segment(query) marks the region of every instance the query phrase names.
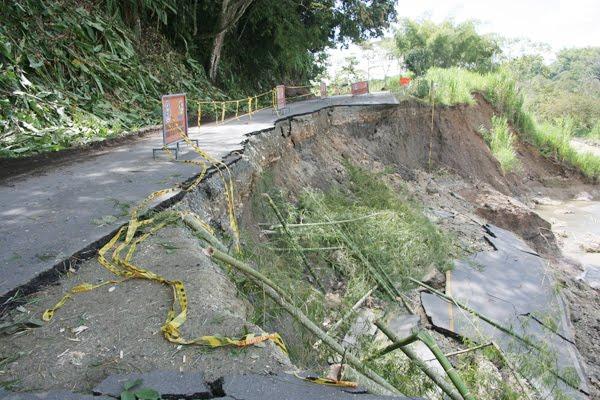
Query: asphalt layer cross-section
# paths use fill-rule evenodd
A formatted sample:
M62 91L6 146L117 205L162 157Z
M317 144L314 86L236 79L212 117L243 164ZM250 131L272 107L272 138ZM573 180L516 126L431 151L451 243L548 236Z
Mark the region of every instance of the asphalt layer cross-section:
M152 157L152 149L162 147L162 137L158 133L129 144L94 153L43 171L18 176L0 183L0 297L4 297L93 243L105 237L127 221L129 209L154 191L171 187L196 175L198 168L188 164L172 162L163 154ZM190 128L190 137L199 140L199 146L214 157L220 159L233 151L241 150L245 135L273 127L278 119L313 112L329 106L348 105L393 104L398 103L393 95L383 92L360 96L336 96L323 100L310 100L289 104L285 116L278 116L270 109L256 112L250 120L247 116L218 126L207 124L199 128ZM194 158L195 154L184 148L183 158Z

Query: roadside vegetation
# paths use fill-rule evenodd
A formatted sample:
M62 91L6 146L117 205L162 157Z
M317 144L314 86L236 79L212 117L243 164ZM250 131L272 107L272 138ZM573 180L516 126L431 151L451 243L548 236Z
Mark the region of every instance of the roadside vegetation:
M256 268L292 302L293 307L311 320L328 336L343 344L346 351L360 359L363 366L374 372L405 395L440 398L444 385L462 389L471 394L453 398L517 399L529 394L532 389L515 380L516 368L522 376L547 379L549 388L556 385L553 354L540 350L539 358L527 356L527 360L518 359L518 355L505 353L493 343L478 345L467 340L461 345L469 349L452 362L457 371L456 384L444 379L437 381L430 379L405 347L396 352L381 352L384 343L380 334L375 338L364 330L375 323L384 334L386 329L382 321L414 313L411 305L415 284L434 269L443 272L451 267L451 260L458 258L462 252L450 237L437 227L424 215L420 205L401 187L391 187L386 180L386 172L375 174L346 162L347 183L324 192L309 187L296 197L277 189L270 172L264 173L259 180L251 200L252 216L261 228L262 236L249 231L243 237L243 258L246 264ZM255 280L238 274L231 274L241 292L254 306L253 322L267 330L279 332L284 337L292 362L301 368L316 371L320 377L331 372L323 369L327 364L344 363L343 357L326 344L303 323L290 315ZM423 328L419 336L422 343L442 345L441 335ZM390 296L385 283L381 284L381 275L391 281L398 292ZM497 118L498 136L506 133L507 122ZM357 379L350 370L345 379ZM562 392L557 389L553 393L558 399Z
M346 164L349 181L345 187L324 192L306 188L295 205L287 201L287 194L278 191L268 173L262 177L258 192L262 189L269 194L294 236L288 236L275 229L280 223L268 202L259 192L252 201L253 215L268 233L268 241L256 241L256 236L248 234L244 248L246 258L261 267L261 272L276 282L293 297L296 306L303 310L312 320L327 328L337 321L362 297L384 279L393 282L400 288L410 287L409 277L420 279L433 268L443 271L449 268L453 252L450 238L433 225L422 212L420 207L404 191L398 192L385 183L383 175L375 175L351 164ZM310 335L304 337L301 328L288 326L289 322L279 314L272 314L277 308L252 285L245 285L242 281L243 292L247 293L255 306L255 322L286 334L292 360L302 366L309 367L318 365L312 346L317 339ZM306 267L306 259L317 277L312 283L323 282L318 291L309 282L312 278ZM343 338L352 319L348 319L334 335ZM388 292L392 289L379 286L377 297L389 299Z
M381 35L395 17L394 0L351 0L341 5L333 1L311 1L294 4L273 0L202 0L92 1L58 0L46 1L25 0L3 3L0 20L0 157L18 157L53 151L117 136L140 127L160 123L160 95L185 91L188 95L189 115L195 115L197 101L243 98L270 90L276 84L305 84L321 72L324 50L339 43L362 40Z

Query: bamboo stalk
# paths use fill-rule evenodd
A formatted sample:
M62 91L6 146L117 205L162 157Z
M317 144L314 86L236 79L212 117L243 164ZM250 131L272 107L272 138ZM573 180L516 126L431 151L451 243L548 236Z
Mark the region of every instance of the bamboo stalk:
M281 228L284 232L290 239L290 242L292 246L297 253L304 265L307 271L312 277L316 285L320 288L322 292L326 291L317 277L308 260L304 254L300 250L301 246L297 242L297 238L293 236L287 227L285 220L277 207L272 199L266 192L261 195L263 195L274 212L281 225Z
M460 394L430 367L418 357L418 355L413 350L406 346L404 347L398 347L414 364L434 382L437 386L453 400L463 400ZM375 323L378 327L393 343L402 341L382 323L379 321L375 321Z
M277 292L276 293L292 305L293 301L290 296L267 277L258 271L243 263L226 253L214 248L210 247L206 251L207 255L221 261L233 266L240 270L245 274L250 276L254 281L258 281L267 285Z
M476 400L470 393L468 388L456 370L450 362L444 355L432 336L425 331L421 330L417 335L418 339L422 341L432 352L438 361L442 366L450 379L461 395L466 400Z
M368 215L350 219L324 222L305 223L299 224L287 224L287 228L298 228L309 227L322 226L335 225L347 223L354 222L375 217L381 215L386 214L386 212L379 212ZM281 228L283 225L270 225L269 228L270 230Z
M365 360L367 361L371 361L400 348L408 345L418 340L418 331L415 331L405 338L398 340L373 354ZM376 324L378 327L380 326Z
M326 333L327 335L331 336L334 331L341 326L343 322L351 317L354 313L368 298L377 288L377 285L372 288L352 306L352 308L337 321ZM318 341L313 344L313 348L318 348L323 341L319 339Z
M221 243L218 239L204 228L200 223L197 218L190 214L186 214L183 218L184 223L193 230L203 239L211 245L216 248L225 253L229 252L228 251L227 247Z
M399 394L398 390L383 378L362 363L358 358L347 352L344 347L324 332L298 309L292 304L287 295L282 295L283 291L267 278L246 264L214 248L207 248L208 255L218 260L226 263L237 269L249 277L254 283L263 288L267 295L283 308L307 329L340 355L345 356L346 361L359 372L386 390L395 394Z
M509 369L525 395L529 400L532 400L529 393L529 389L528 391L525 386L522 382L522 378L521 378L504 353L501 349L495 342L489 343L494 347Z
M344 248L342 247L337 246L339 247L314 247L310 248L302 247L297 250L303 252L320 251L340 250ZM289 248L270 248L271 250L280 251L290 251L295 250L297 249Z
M473 347L448 353L444 354L445 357L450 357L467 353L474 351L493 345L493 344L494 343L490 342ZM427 362L435 360L437 358L430 358L432 359L424 360Z

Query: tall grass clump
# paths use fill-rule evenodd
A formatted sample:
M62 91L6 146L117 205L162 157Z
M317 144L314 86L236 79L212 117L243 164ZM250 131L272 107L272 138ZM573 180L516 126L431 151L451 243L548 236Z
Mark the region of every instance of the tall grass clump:
M493 116L491 120L491 130L483 129L481 132L492 153L499 163L504 173L513 172L518 169L520 165L514 146L516 138L510 130L508 122L505 117L501 117Z
M422 90L434 82L433 98L436 103L450 106L457 104L474 104L475 100L473 96L474 91L481 93L514 128L521 133L523 138L532 143L546 156L578 168L586 177L596 180L600 178L600 158L590 154L580 154L571 147L570 142L575 133L573 124L564 118L538 124L532 114L526 111L524 104L524 99L512 75L507 71L502 69L484 74L480 74L459 68L432 68L424 76L419 78L413 86L413 95L428 100L431 96L428 90ZM509 151L503 150L503 157L509 166L511 157ZM600 127L595 126L592 132L600 132ZM500 148L509 149L505 146Z
M600 119L599 119L597 120L596 120L590 131L583 135L585 138L594 140L595 141L600 141Z

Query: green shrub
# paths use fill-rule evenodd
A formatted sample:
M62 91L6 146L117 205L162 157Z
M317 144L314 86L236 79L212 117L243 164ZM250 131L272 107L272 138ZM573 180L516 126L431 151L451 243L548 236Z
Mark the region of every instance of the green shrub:
M509 127L508 120L504 117L493 116L491 122L491 127L490 131L483 129L482 134L492 153L499 162L503 172L514 172L520 165L514 148L515 138Z

